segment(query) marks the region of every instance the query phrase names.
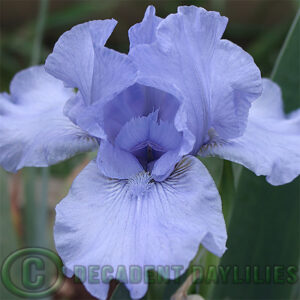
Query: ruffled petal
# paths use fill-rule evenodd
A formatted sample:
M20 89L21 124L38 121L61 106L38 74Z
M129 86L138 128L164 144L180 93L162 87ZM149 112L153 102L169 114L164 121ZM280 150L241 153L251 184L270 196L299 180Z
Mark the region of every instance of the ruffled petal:
M183 95L179 99L185 102L185 108L189 117L188 120L188 127L197 139L194 147L194 151L198 150L204 140L210 125L210 111L211 85L211 67L214 50L219 42L227 23L227 18L221 16L215 12L209 12L201 8L192 6L188 7L178 7L178 14L171 14L165 19L161 21L156 30L156 42L149 44L141 44L131 49L130 55L137 65L140 72L140 76L138 80L140 83L158 88L172 94L176 97ZM176 88L180 91L180 95L176 92Z
M4 93L0 97L0 165L9 171L14 172L26 166L45 167L68 158L80 152L90 151L94 149L98 146L97 142L63 115L63 108L66 101L74 94L72 90L64 87L61 81L58 80L46 73L43 66L38 66L27 69L18 73L11 82L11 97Z
M280 89L276 84L266 78L263 82L263 93L261 97L254 102L253 106L250 110L248 125L244 134L240 138L229 140L216 140L209 144L202 147L199 154L206 156L212 155L221 157L241 164L253 171L258 175L263 175L267 176L267 181L274 185L280 185L290 182L300 174L300 114L298 110L288 117L284 116Z
M136 77L136 69L131 62L127 55L119 53L113 50L103 47L95 48L95 58L93 76L91 88L91 95L90 104L87 104L84 100L84 95L79 91L76 96L69 100L64 111L67 116L76 124L91 134L100 138L104 139L108 138L104 130L104 116L105 106L110 100L114 99L117 95L130 86L134 84Z
M114 19L110 20L104 20L92 21L75 26L70 30L64 33L59 39L55 45L53 53L48 56L45 66L47 71L49 73L65 82L68 87L78 88L87 103L90 101L94 66L94 44L103 47L117 23ZM94 37L97 41L92 41Z
M103 47L95 46L95 57L92 90L92 96L91 103L94 103L100 100L103 104L108 100L112 99L125 89L129 87L135 83L137 74L137 70L128 55L120 53L111 49Z
M161 18L156 16L155 13L155 7L151 5L147 7L144 17L141 23L138 23L132 26L129 30L130 49L131 49L137 45L142 44L149 44L155 41L156 39L156 31L157 27L161 21L163 19Z
M152 182L146 172L131 180L114 180L103 176L93 160L79 175L75 180L69 194L56 208L56 219L54 232L56 248L68 270L73 270L75 265L84 266L100 266L100 275L102 266L111 266L113 270L110 275L124 282L134 299L143 297L147 290L147 285L142 276L142 282L135 284L130 281L129 271L130 266L140 266L143 271L145 266L182 266L184 271L197 252L200 242L215 254L221 256L226 249L225 243L227 238L225 225L222 213L220 197L213 181L208 172L198 159L191 157L185 157L166 181L159 183ZM108 283L93 284L87 280L84 283L89 292L97 298L106 299ZM122 265L129 281L124 280L117 271ZM169 278L174 279L176 274L171 271Z
M212 123L211 125L220 137L225 139L238 137L242 135L245 130L247 123L249 110L252 102L260 96L262 91L262 84L260 72L258 68L255 64L251 56L236 45L226 40L221 40L214 52L212 63L212 92L211 107Z

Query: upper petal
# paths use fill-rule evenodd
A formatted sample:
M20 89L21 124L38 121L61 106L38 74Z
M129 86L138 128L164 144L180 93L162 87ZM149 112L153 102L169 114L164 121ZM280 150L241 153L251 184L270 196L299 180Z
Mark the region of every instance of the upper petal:
M152 183L146 174L140 175L132 180L113 180L102 175L95 162L91 162L80 174L75 180L69 194L56 208L55 241L57 250L67 268L72 271L75 264L87 267L92 265L101 266L113 266L112 276L118 278L116 273L118 266L124 266L127 274L127 279L130 266L139 266L143 268L150 265L156 266L182 266L185 270L191 260L197 252L200 242L212 252L221 256L225 250L226 230L222 213L220 197L213 181L208 172L198 159L192 157L186 157L177 165L175 170L165 182L157 183ZM107 283L93 284L86 280L85 287L96 297L105 299L107 294ZM132 298L140 298L147 292L147 285L143 281L135 285L129 281L125 284L129 288ZM175 275L171 273L169 278L174 279Z
M97 147L98 143L85 132L71 122L63 113L63 108L66 101L74 94L71 90L64 87L62 82L58 80L46 73L43 66L29 68L18 73L11 82L11 97L4 93L0 97L0 163L6 170L14 172L22 167L27 166L44 167L58 162L68 158L80 152L91 151Z
M95 47L95 57L93 74L92 87L91 103L95 103L100 101L104 104L108 100L112 99L125 89L131 86L136 82L137 70L130 58L126 54L122 54L114 50L99 46Z
M212 95L211 104L212 126L220 137L225 139L238 137L242 135L247 125L248 113L252 102L260 96L262 91L262 84L260 72L258 68L255 64L252 57L241 48L227 40L221 40L215 50L212 62Z
M88 102L91 96L91 89L94 65L94 45L103 46L111 34L117 22L113 20L102 20L92 21L75 26L70 30L64 33L59 39L55 45L53 53L48 56L45 66L47 71L49 73L65 82L68 87L75 87L80 90L85 100ZM96 39L94 42L92 38Z
M88 103L84 98L84 93L83 95L80 89L76 97L74 97L68 101L64 111L67 116L76 124L93 135L103 139L107 138L106 134L104 131L104 117L105 105L119 94L134 84L136 80L136 74L137 70L127 55L119 53L113 50L103 47L95 47L95 56L92 82L90 88L90 97Z
M206 145L200 150L200 154L205 155L215 155L241 164L253 171L258 175L263 175L267 176L267 181L274 185L278 185L287 183L291 181L300 174L300 115L299 110L295 112L289 117L285 117L282 108L282 103L280 90L278 86L269 80L263 80L264 87L262 96L256 101L250 111L248 125L244 134L240 137L236 139L221 141L216 140L211 144Z
M149 44L155 41L156 39L156 31L157 27L161 21L163 19L161 18L156 16L155 13L155 7L151 5L147 7L144 17L141 23L138 23L132 26L129 30L130 49L131 49L137 45L142 44Z
M188 127L197 139L194 148L195 152L203 142L210 123L211 76L210 75L211 66L214 50L222 35L227 23L227 18L221 16L215 12L209 12L201 8L192 7L180 7L177 14L171 14L165 19L161 21L156 30L156 41L151 44L141 44L131 49L130 55L137 65L140 73L139 82L146 85L153 86L170 93L178 97L177 88L182 96L181 100L185 102L188 115Z
M50 54L46 61L46 70L54 76L64 81L68 87L74 87L78 88L82 96L82 100L86 106L98 101L104 101L113 97L135 82L137 70L127 55L118 52L104 47L104 45L116 25L116 20L104 20L92 21L78 25L63 34L56 43L52 54ZM79 119L86 113L82 108L80 113L75 119Z

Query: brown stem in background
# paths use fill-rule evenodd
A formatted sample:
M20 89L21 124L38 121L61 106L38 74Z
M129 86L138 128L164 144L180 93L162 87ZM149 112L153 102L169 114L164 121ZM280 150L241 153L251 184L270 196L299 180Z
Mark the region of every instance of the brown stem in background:
M13 225L18 237L19 243L23 245L23 241L24 233L22 223L22 215L19 203L18 202L20 198L22 182L21 177L21 171L19 171L15 174L13 174L11 178L10 195L11 213Z

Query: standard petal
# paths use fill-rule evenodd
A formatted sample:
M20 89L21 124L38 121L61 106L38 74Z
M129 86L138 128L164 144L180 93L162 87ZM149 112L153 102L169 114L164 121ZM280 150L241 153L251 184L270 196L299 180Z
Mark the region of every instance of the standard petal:
M91 100L91 103L94 103L98 101L104 102L112 99L116 96L121 92L135 83L137 75L137 70L130 58L126 54L122 54L114 50L103 47L98 47L98 45L95 49L95 57Z
M65 103L73 94L72 90L64 87L61 81L58 80L46 73L43 66L38 66L27 69L18 73L11 82L11 97L4 93L0 97L0 163L6 170L14 172L23 167L27 166L44 167L58 162L68 158L80 152L91 151L97 147L97 142L78 127L71 122L68 118L63 115L63 108Z
M253 171L258 175L263 175L267 176L267 181L274 185L280 185L290 182L300 174L300 115L299 110L290 115L288 118L284 116L280 90L278 86L269 80L264 80L263 93L261 97L257 99L250 111L248 124L245 133L240 137L236 139L215 141L211 144L205 145L202 147L199 154L206 156L212 155L221 157L241 164Z
M104 46L117 23L114 19L111 20L104 20L92 21L75 26L70 30L63 34L56 43L52 54L48 56L45 66L47 71L49 73L65 82L68 87L79 88L84 98L88 103L91 96L91 88L93 76L94 62L94 45L96 42L98 46ZM93 37L97 38L97 40L93 42Z
M111 266L114 270L110 275L123 281L116 273L119 266L125 267L127 279L130 266L139 266L144 270L144 266L182 266L183 272L197 252L200 243L204 244L209 250L219 256L223 254L226 249L226 229L222 213L220 197L213 181L208 172L198 159L192 157L185 157L176 167L174 171L165 182L157 183L151 181L147 173L142 174L131 180L115 180L103 176L93 160L79 175L75 180L69 194L56 208L56 219L54 231L56 248L65 265L69 270L73 270L75 265L87 266ZM105 299L107 294L107 283L93 284L86 279L85 285L89 292L98 298ZM143 282L135 284L129 281L125 283L134 299L140 298L146 293L147 284ZM169 278L174 279L176 274L171 272Z
M241 48L227 40L221 40L215 50L212 61L212 89L211 108L212 122L211 126L217 133L220 137L225 139L238 137L242 135L246 127L248 118L248 113L252 102L260 96L262 91L262 84L260 72L258 68L255 64L252 57Z
M138 23L134 25L130 28L128 33L129 35L130 44L130 48L132 48L140 44L149 44L155 41L156 39L156 31L157 27L161 21L163 19L161 18L156 16L155 13L155 7L151 5L147 7L144 17L141 23Z
M188 7L178 7L178 14L171 14L165 19L161 21L156 30L156 41L151 44L141 44L135 47L130 51L130 55L137 65L140 72L139 83L158 88L172 94L176 97L179 95L174 92L178 89L183 97L180 100L185 102L188 116L188 126L196 138L196 142L194 146L194 152L197 151L203 142L210 125L210 116L211 80L211 66L214 51L225 29L227 22L227 18L221 16L215 12L209 12L204 9L192 6Z

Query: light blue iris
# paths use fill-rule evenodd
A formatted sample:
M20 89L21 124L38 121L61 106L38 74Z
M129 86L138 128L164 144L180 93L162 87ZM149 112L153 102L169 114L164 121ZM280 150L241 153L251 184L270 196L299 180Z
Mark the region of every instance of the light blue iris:
M224 253L227 236L219 194L211 176L196 156L217 156L240 163L260 175L265 175L271 184L278 185L292 181L300 172L300 110L289 116L284 116L279 86L267 79L261 79L259 71L250 55L234 44L221 38L227 23L227 18L194 6L178 8L178 12L163 19L155 16L155 9L150 5L142 22L129 29L130 49L128 56L104 47L116 24L115 20L93 21L76 26L61 36L45 65L28 69L17 74L11 83L10 94L2 94L0 100L0 164L9 171L15 171L25 166L47 166L72 156L76 153L98 149L98 156L76 178L68 195L56 208L55 238L56 248L71 275L75 265L111 265L116 271L118 266L145 265L163 266L182 265L185 270L201 244L219 257ZM85 287L96 297L105 299L108 291L108 283L95 284L85 281ZM143 280L140 284L125 283L133 298L140 298L147 292L147 285Z

